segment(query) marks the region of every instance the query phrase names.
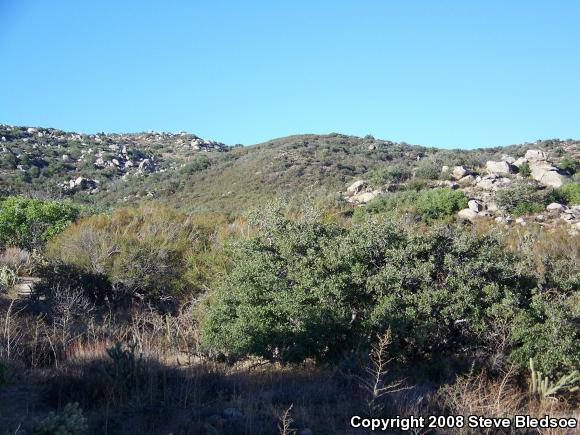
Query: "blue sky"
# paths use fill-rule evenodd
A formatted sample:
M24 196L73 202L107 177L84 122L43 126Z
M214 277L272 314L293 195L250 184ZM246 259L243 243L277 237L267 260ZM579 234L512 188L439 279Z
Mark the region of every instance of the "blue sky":
M444 147L492 146L549 138L580 138L580 1L420 1L338 1L118 1L0 0L0 123L45 126L84 132L175 131L185 130L223 142L250 144L290 134L339 132Z

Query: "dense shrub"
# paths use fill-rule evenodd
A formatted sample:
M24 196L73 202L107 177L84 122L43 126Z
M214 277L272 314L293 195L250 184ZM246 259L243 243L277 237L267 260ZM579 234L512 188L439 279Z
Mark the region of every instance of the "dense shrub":
M13 196L0 199L0 245L8 245L30 250L39 247L64 229L79 216L79 209L70 203L61 201L46 201L27 198L20 196Z
M500 208L507 213L522 214L529 212L542 211L545 200L537 190L537 188L532 182L526 181L516 181L508 188L497 191L495 197L497 203Z
M381 185L387 183L400 183L405 181L412 176L412 172L407 165L399 164L391 165L379 169L372 175L371 180L374 184Z
M421 162L417 167L414 174L416 178L431 179L435 180L439 178L441 173L441 166L433 162Z
M529 178L531 175L531 170L528 163L523 163L519 166L518 171L518 172L522 177Z
M558 166L561 170L568 172L571 175L575 174L579 165L579 161L569 157L564 157L559 161Z
M399 213L414 213L429 221L439 219L453 214L457 211L467 207L468 199L462 191L448 188L437 188L433 189L426 189L418 191L407 191L391 193L373 200L363 208L355 210L355 217L359 219L364 215L395 211Z
M551 200L562 203L570 205L580 205L580 182L573 182L562 185L560 188L554 190L549 197Z
M447 216L451 215L457 211L467 207L468 199L462 191L445 188L440 188L422 191L417 199L416 206L417 213L425 219L430 220L438 219Z
M580 365L580 330L577 325L578 313L574 313L571 307L562 300L554 300L550 301L546 295L536 294L533 298L529 308L518 313L511 330L511 340L515 345L510 357L513 362L521 367L526 365L532 357L539 370L544 373L550 373L567 374Z
M204 261L209 257L219 267L220 259L211 255L210 240L215 234L215 225L223 222L218 219L205 225L196 222L189 216L169 208L157 206L132 209L118 209L110 215L96 215L79 221L50 243L47 250L47 255L51 262L64 270L83 270L82 278L90 283L110 283L111 288L96 288L94 284L82 286L90 290L92 297L101 298L103 293L117 300L136 297L148 301L174 301L187 294L192 294L205 283L205 266ZM95 295L94 291L99 291L101 296ZM61 272L53 276L65 275Z
M509 255L498 240L491 236L475 236L450 227L437 227L424 233L401 227L399 223L370 221L349 230L318 220L293 221L274 214L264 219L258 232L236 248L233 269L213 296L203 323L203 338L206 349L223 352L233 359L250 354L281 361L301 361L309 357L320 361L333 359L368 342L368 337L389 327L393 330L398 356L413 359L455 354L465 345L482 344L500 317L508 320L529 304L531 280L515 256Z
M196 172L202 171L206 169L210 166L210 162L207 156L197 156L188 163L183 166L180 170L180 174L190 175Z
M538 213L543 211L545 208L545 204L538 202L521 202L511 209L511 213L515 216L522 216L528 214Z

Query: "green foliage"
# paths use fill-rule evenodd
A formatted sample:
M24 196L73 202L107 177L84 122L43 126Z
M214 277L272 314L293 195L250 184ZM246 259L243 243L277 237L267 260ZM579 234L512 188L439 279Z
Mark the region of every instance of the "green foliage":
M10 197L0 198L0 245L14 246L30 250L37 248L62 231L79 216L79 208L68 202L58 201L46 201L27 198L20 196L12 196Z
M520 165L518 172L522 177L529 178L531 175L531 170L528 163L524 163Z
M96 215L78 221L48 245L46 254L55 272L49 274L54 278L72 276L84 277L78 287L90 292L89 297L98 300L121 301L136 298L152 302L174 304L183 296L198 293L207 282L208 270L219 267L222 260L212 252L210 242L215 239L218 226L225 224L221 216L208 216L198 222L192 217L169 208L158 206L152 207L118 209L110 215ZM63 285L69 285L77 281L63 278ZM50 287L59 287L54 279ZM213 265L205 264L211 258Z
M428 185L426 181L421 179L412 179L407 185L407 190L411 190L418 191L423 190L428 188Z
M437 188L433 189L426 189L419 191L407 191L391 193L373 200L364 207L360 208L355 211L355 218L360 220L362 216L367 215L394 211L398 213L414 213L420 216L427 221L431 221L452 215L457 211L467 207L468 199L461 190L455 190L448 188Z
M427 220L433 220L452 215L457 211L467 207L468 199L462 191L445 188L440 188L422 191L417 199L416 208L418 214Z
M249 354L286 362L313 358L319 361L331 360L361 345L367 347L369 337L390 327L394 337L393 346L400 356L413 359L452 354L471 341L476 334L483 334L493 327L498 315L513 316L513 307L525 307L528 281L515 258L506 253L500 242L493 237L462 234L459 229L439 227L420 233L395 221L370 221L349 229L315 219L293 221L272 212L262 219L258 232L236 248L232 269L214 295L203 322L203 341L206 349L224 353L233 360Z
M514 216L522 216L528 214L537 213L541 212L545 209L545 205L543 203L535 202L519 202L511 211Z
M43 420L38 423L34 428L32 432L35 435L83 435L88 429L87 420L83 415L82 409L79 407L78 403L68 403L64 408L62 413L58 414L52 412Z
M377 185L381 185L387 183L401 183L405 181L411 177L412 173L408 166L400 164L390 165L379 169L374 172L371 177L372 182Z
M180 173L186 175L190 175L196 172L202 171L208 168L211 164L207 156L196 156L192 161L186 164L180 169Z
M558 167L562 170L567 172L571 175L575 174L579 165L579 161L572 158L566 156L561 159L558 164Z
M112 395L118 397L129 397L133 391L137 390L140 386L139 384L145 377L147 369L142 355L136 355L136 348L137 344L135 342L125 346L118 341L115 346L107 349L107 353L110 358L109 363L103 366L104 373L108 379L108 385L110 385Z
M580 331L577 326L577 318L570 306L561 300L550 300L545 296L537 294L532 297L528 308L519 312L513 321L510 335L514 348L510 355L510 360L520 367L525 367L532 357L539 370L546 374L561 375L568 373L578 367L580 363Z
M570 205L580 205L580 182L574 182L570 183L567 183L558 188L553 191L549 197L553 201L558 202Z
M508 213L520 214L524 214L528 212L541 211L538 207L546 201L538 195L536 186L532 183L527 181L515 181L511 187L504 189L498 191L495 196L496 201L500 209Z
M421 162L417 167L414 174L416 178L429 179L435 180L439 178L441 173L441 166L433 162Z
M530 389L531 393L538 396L542 399L548 398L562 392L573 392L579 390L580 378L580 373L576 370L566 375L561 376L555 383L541 372L535 370L533 359L530 358L529 366L530 368Z

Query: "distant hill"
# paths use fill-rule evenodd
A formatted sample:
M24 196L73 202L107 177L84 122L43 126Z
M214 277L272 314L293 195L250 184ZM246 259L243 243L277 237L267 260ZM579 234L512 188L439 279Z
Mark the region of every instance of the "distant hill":
M442 166L464 165L473 168L484 167L487 160L502 160L502 154L508 154L516 158L523 156L528 149L539 149L547 152L556 163L559 159L579 157L580 141L554 139L510 146L470 150L448 150L388 141L367 136L363 138L338 134L290 136L247 147L231 146L203 139L188 133L83 134L46 128L0 125L0 194L23 194L47 198L69 197L75 202L105 207L156 199L187 210L239 212L265 199L276 196L289 199L313 196L331 201L337 200L349 184L361 177L368 178L390 167L404 167L419 177L440 172Z

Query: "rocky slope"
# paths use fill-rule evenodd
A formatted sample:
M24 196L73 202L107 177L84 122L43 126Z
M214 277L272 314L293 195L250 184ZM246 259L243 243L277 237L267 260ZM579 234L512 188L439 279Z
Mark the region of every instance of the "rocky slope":
M449 185L464 189L469 196L490 205L490 195L519 176L519 166L525 165L539 185L548 189L568 180L570 175L561 163L580 159L580 142L572 140L548 140L504 147L469 150L446 150L376 139L370 135L362 138L338 134L290 136L247 147L232 147L183 132L177 133L154 132L129 134L83 134L46 128L0 125L0 194L22 193L35 196L58 198L68 197L76 202L107 207L119 204L157 199L188 210L238 212L274 196L288 198L318 197L331 202L341 201L343 190L358 179L373 179L390 168L407 168L413 178L426 178L430 186ZM351 199L355 203L362 203L397 187L377 185L357 192L366 196L362 201Z

